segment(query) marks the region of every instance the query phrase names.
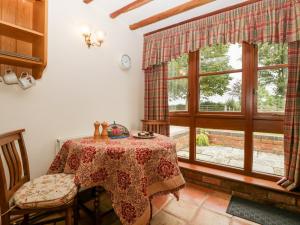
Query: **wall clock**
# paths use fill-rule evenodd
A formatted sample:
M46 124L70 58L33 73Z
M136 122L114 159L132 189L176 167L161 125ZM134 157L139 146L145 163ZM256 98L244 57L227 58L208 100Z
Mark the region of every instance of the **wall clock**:
M121 57L120 61L120 65L121 69L125 70L129 70L131 68L131 64L132 64L130 56L126 54L123 54Z

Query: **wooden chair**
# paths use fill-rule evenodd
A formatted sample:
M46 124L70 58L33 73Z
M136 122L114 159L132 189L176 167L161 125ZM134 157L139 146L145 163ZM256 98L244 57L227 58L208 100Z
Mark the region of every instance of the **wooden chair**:
M161 120L142 120L143 126L143 131L153 132L164 135L168 136L169 135L167 131L168 131L167 127L170 125L169 121Z
M24 129L0 135L0 202L2 222L3 225L9 225L11 221L11 217L18 215L24 218L23 219L22 224L28 224L31 219L33 214L48 213L58 212L64 210L65 212L65 218L66 225L72 225L72 212L74 209L74 224L77 224L76 202L77 188L73 181L73 175L62 174L46 175L30 181L30 174L27 154L22 134L25 130ZM51 193L51 189L55 189L56 190ZM35 192L35 188L39 188ZM38 201L30 201L34 199ZM46 187L49 191L47 193Z

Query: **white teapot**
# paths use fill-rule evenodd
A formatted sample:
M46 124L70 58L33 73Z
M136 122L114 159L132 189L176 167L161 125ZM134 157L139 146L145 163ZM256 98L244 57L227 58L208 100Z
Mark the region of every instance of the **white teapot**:
M22 72L20 77L19 80L19 85L20 85L23 90L24 88L24 90L29 88L35 85L36 81L35 81L34 77L27 72Z

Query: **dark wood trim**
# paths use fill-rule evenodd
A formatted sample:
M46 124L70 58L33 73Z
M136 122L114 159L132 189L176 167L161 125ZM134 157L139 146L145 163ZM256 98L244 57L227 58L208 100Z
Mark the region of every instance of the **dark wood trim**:
M189 159L182 158L178 158L179 162L179 166L182 163L187 163L191 165L200 166L211 169L214 169L219 170L223 172L227 172L234 173L239 175L243 175L266 180L276 182L280 180L281 178L278 176L277 176L270 174L266 174L255 172L246 173L243 168L231 167L219 164L216 164L208 162L202 161L198 161L196 160L191 163Z
M274 177L270 179L270 177L268 177L269 179L260 178L251 176L248 176L240 174L213 168L203 166L189 163L184 161L185 160L180 160L179 164L180 168L185 169L192 171L198 171L205 174L210 175L217 177L224 178L234 181L237 181L249 184L252 184L256 186L267 188L272 190L279 191L292 194L296 196L300 196L300 193L288 191L279 185L275 184L279 179L278 177Z
M193 82L198 79L197 78L198 71L199 65L198 67L199 59L199 52L197 51L189 54L189 72L190 76L189 85L189 102L190 102L189 106L189 111L192 116L191 121L192 123L190 127L190 141L189 139L190 147L190 153L189 158L191 162L195 161L196 157L196 133L195 120L195 116L194 116L197 111L198 103L198 82Z
M214 72L200 73L199 76L205 76L220 75L224 75L222 74L227 75L225 74L240 73L244 71L241 69L235 69L237 70L232 70L222 71Z
M253 109L254 105L253 100L253 76L250 75L253 74L255 65L255 58L254 60L255 54L252 45L244 42L243 45L243 71L245 94L245 111L246 115L245 126L244 153L244 166L245 174L250 175L252 170L253 160L253 117Z
M190 117L191 116L189 111L188 110L186 111L173 111L169 112L169 116L172 117Z
M166 80L172 80L183 79L187 79L190 77L188 76L178 76L174 77L170 77Z
M231 6L218 10L196 17L186 20L183 21L172 25L149 32L145 34L144 33L144 37L156 33L172 28L183 24L191 22L197 20L202 19L207 17L212 16L228 11L235 9L251 4L261 1L262 0L250 0L237 4Z
M110 17L114 19L115 18L119 16L120 15L135 9L140 7L146 4L147 4L153 0L136 0L127 5L121 8L110 14ZM87 0L89 1L91 0Z
M258 67L257 70L270 70L284 68L288 68L288 64L279 64L277 65L269 65L271 66Z

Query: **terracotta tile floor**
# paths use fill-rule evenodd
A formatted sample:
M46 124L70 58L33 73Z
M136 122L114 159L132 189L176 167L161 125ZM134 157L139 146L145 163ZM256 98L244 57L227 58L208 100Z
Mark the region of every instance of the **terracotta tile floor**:
M230 200L231 195L224 193L215 191L188 183L185 188L180 193L180 199L178 202L172 195L166 196L159 196L154 198L152 202L154 211L151 225L255 225L256 223L232 216L226 213L226 210Z
M180 193L180 199L178 202L173 195L156 196L152 201L153 209L153 217L150 225L255 225L256 223L232 216L226 213L226 210L230 200L231 195L224 193L215 191L195 185L188 183L184 189ZM102 225L122 225L113 211L110 215L103 219ZM84 216L81 216L80 225L93 225L91 219ZM111 207L110 200L101 199L102 205L106 205L106 207ZM57 225L64 225L64 221L56 224ZM107 203L103 203L104 200Z

